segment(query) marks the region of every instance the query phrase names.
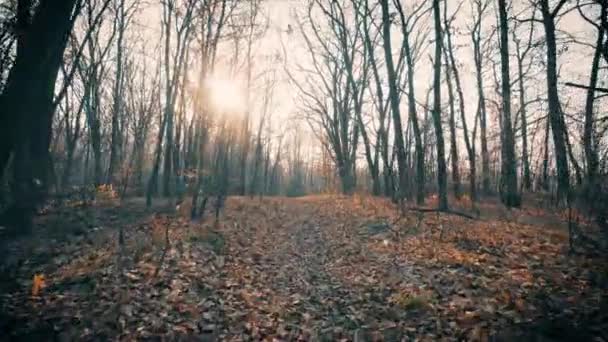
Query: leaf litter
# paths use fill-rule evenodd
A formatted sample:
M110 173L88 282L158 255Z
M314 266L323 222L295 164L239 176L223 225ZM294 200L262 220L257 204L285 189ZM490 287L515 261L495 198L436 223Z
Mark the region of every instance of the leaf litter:
M470 220L443 214L402 214L388 201L366 197L315 196L302 198L230 199L220 222L194 223L172 211L150 214L135 204L95 208L103 213L94 217L95 225L76 218L88 216L74 209L49 213L36 233L38 238L4 243L0 328L9 340L131 340L149 339L211 341L365 341L434 340L507 341L516 339L552 341L583 340L608 341L607 311L608 270L601 256L567 255L567 237L563 231L497 220ZM49 239L48 234L57 234L54 222L72 222L80 233ZM125 246L118 245L118 226L124 229Z

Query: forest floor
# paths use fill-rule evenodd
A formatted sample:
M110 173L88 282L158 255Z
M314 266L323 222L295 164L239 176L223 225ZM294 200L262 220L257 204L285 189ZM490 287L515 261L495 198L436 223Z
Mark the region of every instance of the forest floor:
M608 341L608 264L602 254L568 253L568 235L564 229L526 223L518 219L489 216L473 220L453 215L407 211L404 215L388 200L365 197L312 196L300 198L230 198L218 223L208 216L203 222L193 222L186 218L187 207L177 211L164 203L147 212L141 198L124 202L102 201L91 206L80 206L78 202L62 204L37 218L37 227L32 236L3 240L0 264L0 340L71 341L139 340L190 341L397 341L401 340L540 341ZM124 229L125 243L119 246L119 228ZM525 214L533 218L534 210Z

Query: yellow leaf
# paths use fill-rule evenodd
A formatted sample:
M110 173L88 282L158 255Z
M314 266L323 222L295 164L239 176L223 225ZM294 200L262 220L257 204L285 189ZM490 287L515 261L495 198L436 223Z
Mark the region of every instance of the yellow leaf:
M38 296L40 291L45 285L45 280L44 275L39 274L35 274L33 279L32 290L32 296Z

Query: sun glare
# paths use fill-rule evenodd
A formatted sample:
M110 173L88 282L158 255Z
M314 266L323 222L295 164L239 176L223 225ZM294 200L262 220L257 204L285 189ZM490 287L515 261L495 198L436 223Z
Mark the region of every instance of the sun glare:
M213 78L206 79L205 85L208 92L210 104L215 110L236 114L245 111L246 107L245 98L242 90L237 81L227 79Z

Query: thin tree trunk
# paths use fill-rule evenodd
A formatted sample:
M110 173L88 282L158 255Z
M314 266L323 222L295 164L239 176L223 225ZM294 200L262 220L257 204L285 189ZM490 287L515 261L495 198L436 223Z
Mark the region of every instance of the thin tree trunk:
M585 156L587 163L587 193L590 200L594 199L596 192L596 179L599 169L599 164L597 150L594 137L594 114L595 90L598 80L599 67L604 38L604 30L600 27L598 30L598 36L596 42L596 46L590 72L589 87L586 94L585 111L584 128L583 141ZM606 16L607 1L603 1L601 11L602 15Z
M125 0L121 0L119 5L120 7L118 15L117 13L118 31L118 36L116 46L116 69L113 92L113 100L112 115L111 132L110 155L108 174L108 179L107 183L112 184L116 181L115 176L117 166L120 158L119 153L121 142L121 138L119 130L119 122L121 113L122 95L123 63L123 40L125 28Z
M449 118L450 140L450 153L453 189L454 195L457 199L460 198L461 193L461 189L459 169L459 159L457 147L456 125L455 121L454 92L449 65L450 65L448 58L447 52L444 51L444 54L446 62L446 82L448 86L449 108ZM450 29L446 26L446 32Z
M410 42L410 34L401 5L397 3L398 7L398 11L401 18L402 25L401 26L403 36L403 48L407 66L408 106L408 111L409 121L411 124L415 142L416 186L416 202L418 206L424 204L425 194L424 188L425 184L424 159L424 150L422 142L422 136L418 119L417 114L414 81L415 75L414 64Z
M154 161L151 175L148 182L146 194L146 206L150 209L152 202L152 196L156 194L158 185L158 176L160 167L160 163L162 151L162 145L167 119L167 113L165 112L161 117L157 139L155 153L155 157Z
M435 33L434 75L433 90L434 98L433 109L433 121L435 129L437 153L437 176L439 197L438 210L448 210L447 185L447 171L445 159L445 150L443 132L441 120L441 70L442 42L441 16L439 0L433 0L433 6Z
M446 61L446 68L450 68L454 77L456 87L456 91L458 95L459 110L463 127L463 135L468 155L470 170L469 180L470 186L470 196L472 201L475 202L477 197L476 192L476 176L475 153L473 144L469 136L466 118L464 94L463 91L459 71L457 67L454 52L454 48L452 42L452 37L450 29L450 23L447 19L447 12L446 12L444 20L446 21L446 38L448 46L447 55L450 61ZM474 131L473 142L475 138L476 127ZM455 126L455 123L450 122L450 126ZM452 134L455 134L456 130L454 129ZM450 121L455 121L452 117ZM444 9L447 11L447 5Z
M376 91L376 100L379 113L379 128L377 134L377 140L374 161L377 182L380 183L379 170L379 160L381 155L383 162L384 195L390 198L393 194L392 191L391 178L388 153L388 138L385 125L386 113L387 108L385 105L383 88L376 60L375 51L369 31L369 20L370 14L368 1L366 0L364 4L365 10L365 14L362 19L363 25L363 37L373 75Z
M399 98L397 84L397 78L395 68L393 61L390 34L390 15L388 5L388 0L381 0L382 16L382 28L384 45L384 50L389 86L389 97L394 126L395 138L394 136L397 155L397 160L399 171L399 190L398 199L403 199L406 193L407 175L407 171L405 163L405 158L404 141L399 104Z
M521 120L522 142L522 152L523 182L523 188L529 191L531 188L531 177L529 157L527 126L527 117L525 93L524 80L523 66L523 62L522 58L518 57L517 59L518 63L518 76L519 94L520 110Z
M482 17L487 6L484 6L480 0L476 2L477 15L474 29L471 32L471 36L473 45L478 97L478 103L480 118L480 135L482 166L482 192L486 195L490 194L490 179L489 156L487 141L487 114L483 74L483 53L481 47L481 33Z
M548 0L541 0L541 12L543 16L543 25L545 30L545 34L547 50L547 64L546 73L548 97L549 118L553 135L553 142L555 150L555 154L557 171L558 193L557 192L558 199L568 199L570 195L570 178L568 166L567 148L565 142L565 124L561 108L557 84L558 80L557 73L557 52L555 32L555 20L554 13L551 13Z
M173 118L174 114L172 97L173 99L173 82L170 73L171 58L170 54L171 48L171 37L173 10L170 5L164 5L163 13L165 13L164 24L165 45L164 49L165 69L165 101L164 114L166 122L166 136L165 151L163 171L163 196L168 198L171 194L172 167L173 163L172 157L173 147ZM177 78L178 70L173 70L173 79Z
M543 190L547 191L550 189L549 184L548 166L549 162L549 143L550 125L550 121L548 117L545 130L544 149L543 157L542 176L541 186Z

